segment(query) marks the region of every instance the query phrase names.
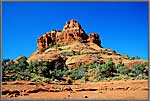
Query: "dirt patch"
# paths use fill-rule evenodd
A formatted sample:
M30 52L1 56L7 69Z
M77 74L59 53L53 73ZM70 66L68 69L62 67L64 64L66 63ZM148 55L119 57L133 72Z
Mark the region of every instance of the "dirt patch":
M2 85L2 98L5 99L38 99L36 98L47 99L148 99L148 89L149 91L148 84L148 80L129 80L123 81L125 80L121 80L117 81L108 81L92 82L88 82L84 83L76 82L70 85L69 84L59 83L47 83L49 84L44 83L39 85L35 85L35 83L26 81L7 82L3 82Z

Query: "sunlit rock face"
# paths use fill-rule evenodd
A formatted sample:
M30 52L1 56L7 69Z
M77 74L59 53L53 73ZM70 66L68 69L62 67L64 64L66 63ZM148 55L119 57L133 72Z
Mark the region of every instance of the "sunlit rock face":
M62 31L56 30L52 30L51 32L47 32L43 34L43 35L38 38L37 43L38 49L47 48L48 48L52 45L58 44L61 43L70 43L74 41L78 41L82 43L83 42L92 42L96 44L101 47L101 41L100 41L98 33L92 33L88 36L82 28L80 24L80 23L73 19L71 20L66 22L65 26L64 26Z

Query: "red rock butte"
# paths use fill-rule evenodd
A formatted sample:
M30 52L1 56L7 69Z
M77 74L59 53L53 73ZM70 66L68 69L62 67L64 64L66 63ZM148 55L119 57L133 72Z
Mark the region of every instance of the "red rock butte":
M82 28L79 22L73 19L71 20L66 22L65 26L64 26L62 31L58 30L52 30L51 32L47 32L43 34L43 35L38 38L37 43L38 49L47 48L48 48L53 45L63 43L70 43L77 40L78 41L82 43L86 43L91 42L96 44L101 47L101 41L100 41L98 33L93 33L89 34L89 37Z

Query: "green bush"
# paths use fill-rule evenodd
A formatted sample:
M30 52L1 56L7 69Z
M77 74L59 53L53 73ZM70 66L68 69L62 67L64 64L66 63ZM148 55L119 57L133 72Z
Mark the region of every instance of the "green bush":
M122 66L118 67L119 74L120 73L126 75L130 72L129 71L128 67Z
M64 52L62 53L61 54L61 55L66 56L72 56L76 55L72 52Z
M145 73L145 68L146 70L145 66L147 65L143 64L134 64L132 68L131 67L131 72L136 74L137 76L142 73Z
M51 67L55 65L60 66L59 63L53 63L41 61L29 61L31 62L27 63L26 58L22 58L24 59L21 59L17 62L12 61L14 60L4 59L2 62L2 80L5 81L24 80L29 80L37 82L43 81L41 82L58 81L65 81L64 77L70 77L70 80L72 80L67 82L73 82L73 80L77 80L80 79L84 81L88 81L88 79L89 73L88 75L85 73L90 72L90 76L92 73L93 79L93 81L106 80L112 79L116 80L125 79L148 79L148 69L144 68L146 67L146 64L134 64L133 67L129 68L123 65L121 58L119 62L115 67L115 65L111 57L106 63L94 63L87 66L85 65L80 66L79 68L75 68L71 70L67 70L59 68Z
M3 73L2 72L3 76L2 74L2 80L5 81L14 80L12 81L17 80L28 80L29 79L29 75L26 71L28 64L26 60L26 58L24 58L20 59L16 64L13 60L6 60L8 61L4 60L2 63L2 67Z
M141 58L137 56L135 57L129 57L130 60L140 59Z
M95 80L93 81L97 80L96 81L102 80L106 78L110 78L114 76L114 72L116 72L115 69L115 65L111 57L107 62L108 63L98 64L97 63L95 64L96 68L92 68L95 69L92 71L94 71L96 75L94 77Z
M68 79L67 82L67 83L72 84L73 82L73 80L72 79Z
M82 65L81 67L72 69L70 72L70 78L74 80L81 79L84 75L85 77L85 72L87 68L85 67L87 66Z
M88 76L85 74L81 79L85 82L86 81L88 81Z
M65 51L66 52L62 52L61 55L66 56L70 56L79 55L79 53L74 51L69 52Z
M130 73L127 74L131 77L135 77L137 79L147 79L148 77L148 70L146 70L145 66L146 68L146 64L134 64L132 68L130 69Z

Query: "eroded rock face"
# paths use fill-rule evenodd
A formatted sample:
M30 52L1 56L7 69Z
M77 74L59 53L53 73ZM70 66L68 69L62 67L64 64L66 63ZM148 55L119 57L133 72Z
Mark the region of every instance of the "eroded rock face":
M44 34L40 37L39 37L37 41L37 45L39 49L44 48L48 48L50 45L55 44L56 40L56 32L54 31L50 32L48 32Z
M65 63L67 59L68 58L60 57L59 58L50 62L52 68L53 66L53 69L58 69L67 70L68 69Z
M96 44L101 47L101 40L100 42L98 33L91 33L88 37L87 41L92 42Z
M46 61L50 63L50 68L53 69L67 69L67 67L65 63L68 58L64 56L59 56L61 55L55 52L56 53L48 53L50 54L44 53L40 54L38 51L38 50L28 58L27 62L34 61Z
M48 32L44 34L40 37L38 38L37 43L38 49L44 48L48 48L52 45L58 44L61 43L70 43L76 40L78 40L80 42L92 42L96 44L101 47L101 44L99 39L99 35L97 33L93 33L88 36L82 28L80 24L75 20L74 19L70 21L67 21L65 26L64 27L62 31L54 30L53 30L50 32Z

